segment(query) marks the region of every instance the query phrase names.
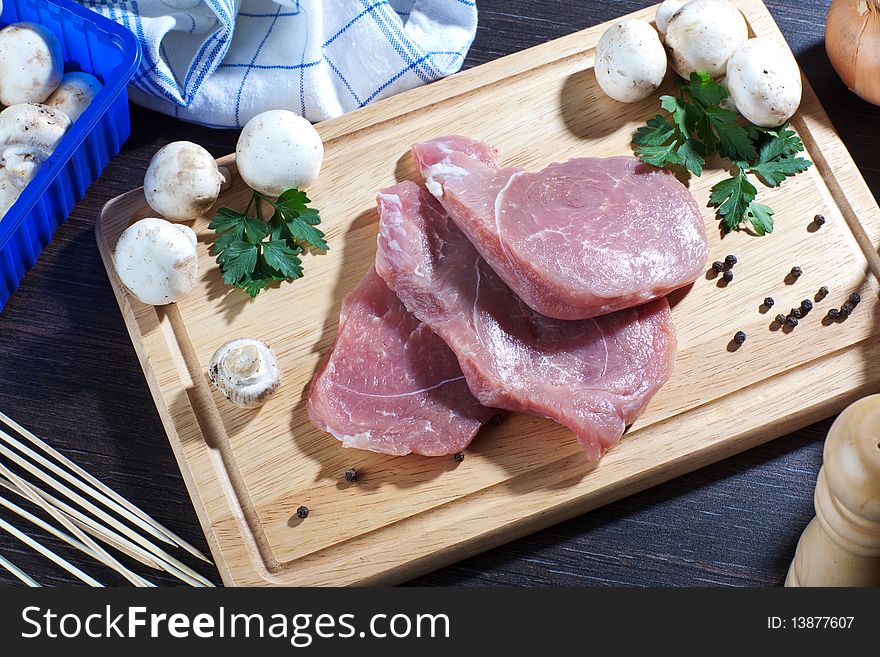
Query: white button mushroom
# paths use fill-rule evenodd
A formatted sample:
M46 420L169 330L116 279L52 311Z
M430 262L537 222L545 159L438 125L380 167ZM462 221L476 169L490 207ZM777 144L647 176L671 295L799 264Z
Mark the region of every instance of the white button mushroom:
M672 16L667 25L665 42L670 52L672 66L678 74L688 80L692 72L703 72L715 78L724 76L728 60L735 50L748 39L748 28L744 18L737 8L726 0L694 0L685 4Z
M739 48L730 58L727 68L727 83L729 91L738 111L747 119L756 125L766 127L776 127L786 122L798 110L802 95L802 82L800 70L790 50L779 42L766 38L754 38Z
M267 344L254 339L240 338L229 342L220 347L213 356L208 367L208 375L213 384L235 405L244 408L253 408L261 406L272 397L282 383L282 374L275 355Z
M239 173L247 185L256 191L274 197L291 188L303 188L314 182L319 174L323 158L323 145L319 135L310 122L294 113L286 110L271 110L256 116L246 124L237 143L236 162Z
M225 180L211 154L201 146L190 142L182 141L169 144L158 151L151 160L145 176L144 191L146 199L151 208L168 220L175 221L185 221L195 219L208 213L218 197L222 186Z
M637 102L650 96L662 83L667 67L666 53L655 29L649 24L640 20L628 19L611 26L602 36L597 45L594 69L598 84L607 95L616 100L623 102Z
M655 15L655 26L661 37L665 37L669 21L672 17L685 3L683 0L664 0L657 9Z
M157 218L146 218L138 221L124 231L116 244L114 255L115 269L121 281L134 296L144 303L152 305L161 305L178 302L195 287L198 277L197 239L193 230L187 226L173 223Z
M70 119L58 110L41 104L18 104L7 108L0 113L0 165L4 166L12 173L29 182L34 177L38 169L52 153L70 126Z
M62 111L73 123L79 118L102 88L101 82L91 74L83 72L72 72L64 75L57 89L50 95L44 104Z
M58 85L62 77L63 69L62 50L57 37L47 28L33 23L15 23L0 30L0 104L10 106L22 103L40 103L46 100Z
M27 183L19 177L11 173L4 168L0 168L0 220L6 215L12 206L18 199Z

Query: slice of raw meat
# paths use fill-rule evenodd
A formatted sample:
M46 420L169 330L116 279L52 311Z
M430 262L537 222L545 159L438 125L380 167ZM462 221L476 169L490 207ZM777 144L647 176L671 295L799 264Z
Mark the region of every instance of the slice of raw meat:
M479 404L469 390L455 356L441 339L407 310L372 267L356 287L343 301L337 338L329 354L312 380L308 402L308 415L316 426L332 434L346 446L395 455L417 454L436 456L457 453L467 446L480 428L495 412Z
M627 424L631 423L669 377L675 356L676 342L669 307L665 297L635 308L591 319L572 321L554 319L538 314L513 293L481 257L428 191L412 182L404 182L379 193L380 223L376 269L412 313L435 330L455 353L473 394L485 405L532 413L550 418L573 430L590 457L597 460L606 449L618 442Z
M561 319L583 319L638 305L693 282L705 267L708 255L706 229L696 202L685 186L669 173L644 164L634 157L580 158L553 164L537 174L513 168L497 168L492 149L481 142L453 135L415 144L412 149L431 193L438 198L453 220L506 283L530 306L544 315Z

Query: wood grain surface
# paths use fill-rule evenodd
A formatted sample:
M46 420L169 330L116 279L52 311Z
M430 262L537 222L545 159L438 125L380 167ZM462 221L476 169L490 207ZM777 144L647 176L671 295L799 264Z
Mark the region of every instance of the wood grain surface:
M235 133L199 130L141 110L134 110L135 134L124 152L89 193L0 318L0 407L25 423L183 535L203 545L194 516L101 267L91 234L94 215L106 200L140 184L147 161L160 145L181 137L202 142L219 156L233 148ZM740 584L779 584L782 580L799 533L811 515L811 495L819 460L821 438L827 424L822 424L417 580L423 584ZM875 154L880 138L873 128L879 111L847 93L833 75L820 42L826 2L769 2L770 7L875 195L880 181ZM648 5L644 2L482 2L481 28L467 65L492 59ZM2 552L48 584L67 581L37 557L25 553L4 538L0 542ZM707 378L706 386L724 384L724 371Z

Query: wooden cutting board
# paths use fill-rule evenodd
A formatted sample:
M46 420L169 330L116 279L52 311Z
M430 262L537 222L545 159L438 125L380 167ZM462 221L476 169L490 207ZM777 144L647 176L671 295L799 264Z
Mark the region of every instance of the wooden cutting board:
M308 192L321 212L331 251L305 258L306 278L261 294L254 302L224 286L208 250L211 236L206 220L196 220L202 275L196 290L178 305L154 309L127 295L113 270L111 252L118 236L132 221L152 214L138 189L107 203L96 226L99 247L156 403L224 581L230 585L343 585L399 582L697 468L829 416L859 396L880 389L880 304L878 298L880 211L808 84L794 122L816 166L775 190L761 189L761 200L777 209L775 234L761 238L739 233L721 237L713 210L706 208L709 189L725 172L712 168L690 184L709 228L712 260L736 253L735 281L725 288L708 276L671 297L681 347L674 376L618 445L596 466L586 461L572 433L547 420L517 415L482 431L460 465L450 458L390 457L348 449L312 426L304 410L308 383L335 336L340 302L374 260L376 227L375 191L401 179L419 179L408 150L413 141L453 132L481 139L499 147L503 164L533 169L576 156L629 154L632 131L658 110L657 96L629 106L613 102L599 91L593 71L594 49L606 23L381 102L319 126L327 150L321 180ZM278 395L259 411L237 410L206 384L205 367L217 346L241 335L266 340L278 354L286 382ZM824 284L831 294L792 332L771 328L773 316L812 296ZM738 0L755 34L781 40L782 36L760 0ZM233 174L219 204L241 208L248 194L231 157L220 160ZM864 299L848 322L823 325L824 314L859 289ZM750 338L739 350L728 350L735 331L744 329ZM778 301L772 312L762 313L758 307L768 294ZM795 264L804 275L792 285L783 280ZM354 466L361 475L357 483L345 483L343 473ZM809 225L817 212L829 220L819 231ZM306 521L295 517L300 504L312 510ZM632 16L652 20L652 8ZM671 74L665 90L675 89Z

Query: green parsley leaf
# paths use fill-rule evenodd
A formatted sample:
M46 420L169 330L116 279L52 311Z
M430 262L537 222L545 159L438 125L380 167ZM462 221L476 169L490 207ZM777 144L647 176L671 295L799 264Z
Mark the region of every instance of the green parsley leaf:
M755 199L757 195L757 190L747 177L744 172L740 170L737 175L721 181L711 188L710 205L717 207L722 220L722 225L727 233L737 228L744 220L744 216L749 206Z
M256 297L258 293L276 281L274 279L262 278L255 278L250 276L234 284L236 288L242 289L252 298Z
M753 201L749 205L748 209L745 216L751 224L754 231L757 235L762 236L773 232L774 225L773 220L774 211L769 207Z
M304 275L301 258L304 247L328 249L324 233L314 226L320 223L319 210L308 207L310 200L306 194L295 188L284 192L276 201L255 192L245 211L241 212L228 208L220 208L208 226L218 234L211 249L223 274L224 282L244 291L253 298L261 291L278 282L296 280ZM260 203L266 203L273 208L273 214L267 222L261 218ZM249 211L256 203L256 216L249 216Z
M688 137L680 130L686 121L683 107L677 104L677 99L665 95L664 99L670 99L665 105L675 112L676 124L674 125L662 116L658 115L648 121L647 125L638 129L633 139L636 152L644 162L660 168L683 165L690 171L698 176L702 174L702 168L705 162L702 144Z
M220 207L210 223L209 228L219 233L234 230L240 239L243 234L244 227L243 222L245 218L241 214L230 208Z
M244 225L244 236L246 241L252 244L257 245L261 243L269 234L269 229L265 222L254 218L246 218L243 223Z
M310 201L306 194L296 189L285 191L275 202L266 199L275 210L275 214L269 221L272 236L274 240L283 239L290 239L320 250L328 250L329 247L324 239L325 233L314 227L320 220L318 211L307 206Z
M748 177L752 175L769 187L776 187L788 177L806 170L813 163L797 154L805 150L803 142L788 124L772 128L757 126L742 120L728 105L729 91L705 73L693 73L687 83L681 84L679 96L663 95L660 99L661 108L669 115L657 114L637 130L633 138L634 150L641 160L651 165L672 169L682 166L696 176L702 175L707 158L716 153L736 167L736 174L712 187L710 205L717 207L724 231L729 232L749 223L759 236L773 231L773 209L754 201L758 191Z
M755 148L748 136L746 129L736 122L736 114L726 109L718 107L705 109L705 116L717 135L718 141L718 151L721 156L733 160L743 160L752 161L757 155Z
M679 98L672 96L665 95L660 97L661 107L672 115L673 119L678 130L681 135L686 135L690 133L687 123L687 108L685 103ZM663 118L658 115L658 118Z
M648 120L646 126L641 127L637 130L633 140L633 144L644 146L659 146L665 144L671 139L677 136L676 127L660 115L656 116Z
M642 161L660 168L666 167L669 165L681 165L685 161L677 151L677 144L674 142L665 146L639 146L637 149Z
M263 244L263 257L266 264L279 272L286 278L290 278L294 279L303 277L303 272L299 255L302 251L300 247L291 248L286 240L272 240Z
M224 282L231 284L236 283L250 274L256 265L259 253L257 245L242 241L234 241L225 248L217 257L217 261L224 275Z
M696 104L700 105L703 109L718 106L729 97L729 93L724 86L714 81L708 74L700 72L692 72L690 78L689 83L683 86L682 90L683 94L689 96Z
M812 162L802 157L785 157L781 156L768 162L759 163L748 170L758 176L770 187L775 187L779 185L784 181L786 177L792 176L807 170L812 164Z
M677 151L677 155L682 159L684 166L696 176L701 176L705 162L703 150L703 145L695 139L690 138L682 142Z

